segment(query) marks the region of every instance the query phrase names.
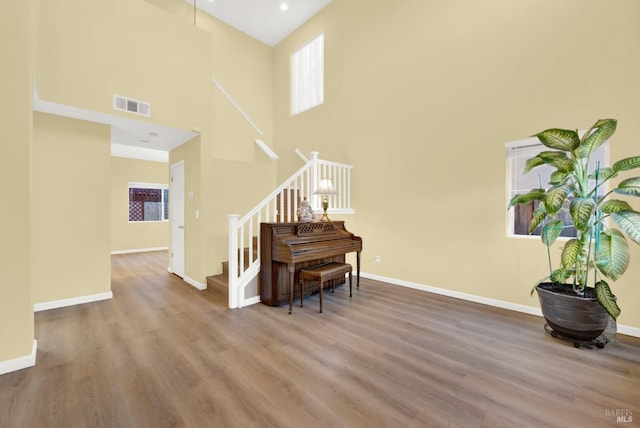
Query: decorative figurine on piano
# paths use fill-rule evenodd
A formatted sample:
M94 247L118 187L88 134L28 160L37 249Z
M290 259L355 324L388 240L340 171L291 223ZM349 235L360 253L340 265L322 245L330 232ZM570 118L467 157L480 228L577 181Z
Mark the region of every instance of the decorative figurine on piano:
M309 204L306 197L304 197L300 204L298 211L298 222L314 222L314 216L313 211Z

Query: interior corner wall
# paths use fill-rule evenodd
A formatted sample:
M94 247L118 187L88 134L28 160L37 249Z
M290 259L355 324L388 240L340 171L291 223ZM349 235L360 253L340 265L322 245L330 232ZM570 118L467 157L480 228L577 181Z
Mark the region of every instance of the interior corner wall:
M110 175L110 131L109 126L42 113L34 113L34 130L32 164L32 220L31 224L32 270L32 294L34 304L105 293L111 291L110 276L111 272L110 251L110 196L111 188Z
M111 251L126 251L163 248L169 247L170 235L170 226L168 221L148 222L129 222L128 214L129 210L129 199L128 186L130 182L169 185L169 168L168 163L118 157L111 157L110 165L111 171Z
M2 194L3 203L0 212L0 221L3 225L2 242L0 249L0 364L30 356L34 341L34 325L33 306L31 301L30 222L31 205L30 201L31 173L32 169L30 163L32 132L32 66L30 58L33 26L30 15L33 4L31 0L4 4L0 16L0 55L5 65L0 72L0 115L2 122L0 129L0 157L2 164L0 171L0 180L4 183Z
M372 2L368 0L335 0L274 49L274 121L276 152L283 153L277 170L280 180L296 170L295 155L289 155L297 146L303 152L318 150L321 158L354 165L352 199L357 215L347 223L350 230L363 237L362 269L366 273L535 308L538 300L530 295L531 285L548 273L545 248L535 239L507 237L506 162L504 144L552 127L585 129L601 118L618 118L618 128L611 145L612 160L639 154L637 141L640 134L640 56L632 54L640 51L640 2L633 0L610 2L587 0L538 1L484 0ZM325 34L325 104L293 117L289 113L289 54L321 31ZM640 328L640 260L634 243L629 271L612 286L622 310L619 324Z

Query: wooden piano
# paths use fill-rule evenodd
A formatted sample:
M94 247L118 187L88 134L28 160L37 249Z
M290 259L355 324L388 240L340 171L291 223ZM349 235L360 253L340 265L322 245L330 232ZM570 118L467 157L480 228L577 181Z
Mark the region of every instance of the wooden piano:
M356 280L359 285L360 267L360 253L362 249L362 239L345 229L344 221L326 222L298 223L261 223L261 233L260 237L261 253L260 293L262 303L274 306L282 305L289 302L289 291L292 283L298 285L300 269L311 266L331 262L345 263L345 253L356 252ZM317 291L317 283L305 284L304 295ZM345 281L336 280L335 286ZM294 293L299 294L297 285Z

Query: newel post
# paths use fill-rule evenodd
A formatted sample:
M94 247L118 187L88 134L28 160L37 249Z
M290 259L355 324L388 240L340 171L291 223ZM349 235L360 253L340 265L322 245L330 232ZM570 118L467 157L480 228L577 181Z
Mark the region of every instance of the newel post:
M227 215L228 219L229 240L228 255L229 264L228 269L228 284L229 288L228 297L228 304L229 308L238 308L238 275L237 277L238 269L238 235L237 231L238 227L238 220L240 216L236 214Z

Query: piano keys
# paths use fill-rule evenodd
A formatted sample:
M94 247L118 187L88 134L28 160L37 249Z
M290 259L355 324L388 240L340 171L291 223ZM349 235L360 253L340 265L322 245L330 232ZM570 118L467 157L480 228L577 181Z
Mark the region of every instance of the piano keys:
M362 238L354 235L345 228L344 221L332 221L330 222L296 223L261 223L261 260L260 289L261 301L267 305L278 306L289 302L289 292L292 282L296 285L294 299L299 293L298 283L300 270L307 267L332 262L344 263L346 253L356 252L356 280L359 285L360 263L360 253L362 249ZM314 292L319 286L315 283L305 283L304 295ZM335 285L343 284L345 281L335 280Z

